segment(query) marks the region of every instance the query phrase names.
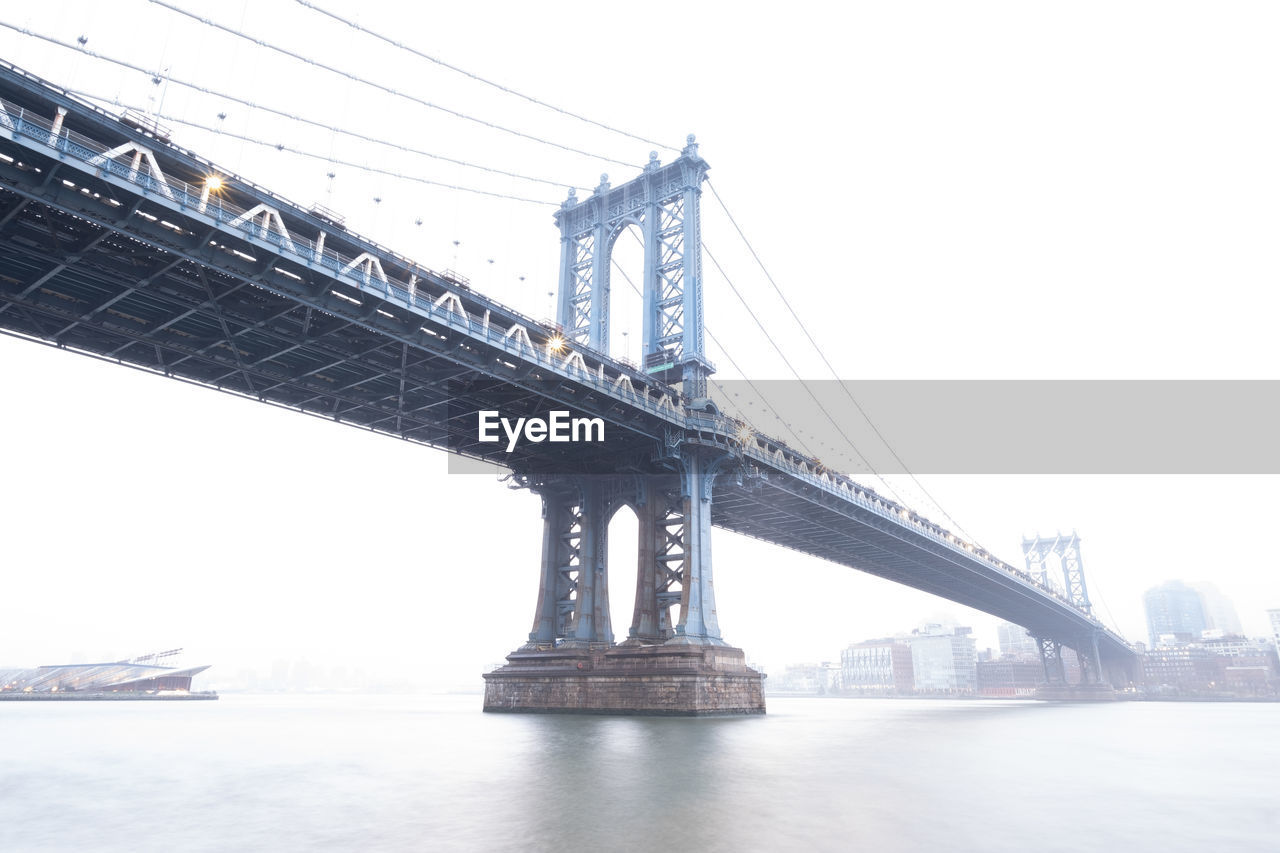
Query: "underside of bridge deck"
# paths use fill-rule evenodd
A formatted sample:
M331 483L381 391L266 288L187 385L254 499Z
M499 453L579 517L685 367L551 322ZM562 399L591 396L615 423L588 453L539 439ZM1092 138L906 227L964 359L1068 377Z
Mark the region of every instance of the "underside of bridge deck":
M244 180L212 180L225 172L166 141L0 62L0 331L496 464L544 499L544 539L533 631L505 668L486 676L490 710L628 710L650 713L751 713L763 711L759 677L719 635L712 574L711 527L721 527L877 575L1002 617L1086 658L1090 684L1133 655L1127 644L1072 601L897 504L719 413L702 395L711 366L703 355L698 188L707 168L692 141L673 164L650 163L639 178L580 203L571 196L558 214L564 238L591 247L590 263L566 251L561 277L564 329L539 323L476 292L457 276L438 274ZM607 338L597 270L607 270L608 229L645 216L666 254L648 253L645 274L652 277L652 355L672 360L659 375L646 373L591 346ZM641 528L636 606L626 640L615 648L608 610L604 537L611 514L624 503L635 509ZM477 427L481 410L517 418L547 418L554 410L602 422L604 441L489 443ZM686 378L680 389L658 376Z

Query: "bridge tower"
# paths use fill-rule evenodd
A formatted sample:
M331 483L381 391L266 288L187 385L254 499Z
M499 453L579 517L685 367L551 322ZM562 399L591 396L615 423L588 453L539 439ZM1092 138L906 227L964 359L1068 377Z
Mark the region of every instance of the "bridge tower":
M1098 691L1106 688L1098 645L1098 631L1093 631L1079 636L1065 637L1036 636L1048 686L1046 698L1061 698L1074 690ZM1049 566L1051 556L1059 559L1062 573L1062 592L1069 604L1092 616L1092 607L1088 596L1078 534L1074 531L1069 536L1058 534L1053 537L1024 538L1022 545L1028 573L1048 589L1055 589ZM1080 683L1073 686L1068 684L1062 657L1063 646L1074 649L1080 666Z
M526 643L507 657L507 665L486 675L486 711L567 711L688 715L763 713L761 675L746 667L742 650L729 646L721 636L715 602L711 550L711 510L716 479L734 456L730 448L701 444L694 429L671 428L646 465L630 462L627 473L517 475L518 481L542 496L544 529L540 584L533 626ZM554 216L562 238L557 323L571 344L608 355L611 255L617 238L632 224L644 235L642 372L682 389L685 418L707 417L714 407L706 398L707 379L713 368L705 357L699 210L702 183L708 169L691 134L679 157L664 166L654 152L638 177L614 188L604 175L592 195L580 201L573 190ZM608 605L607 535L610 518L624 504L633 508L638 520L637 582L633 619L624 641L615 645Z
M1088 595L1080 549L1080 539L1074 530L1068 537L1061 534L1052 537L1037 537L1030 539L1024 539L1022 545L1028 573L1035 577L1045 586L1051 586L1048 564L1050 555L1055 555L1061 562L1064 590L1067 598L1073 605L1091 614L1092 608Z
M694 135L690 135L679 157L663 166L654 151L639 177L614 187L604 174L591 196L580 201L573 189L554 216L561 233L561 255L556 319L568 339L608 355L610 319L611 257L616 240L629 225L638 225L643 235L644 252L642 293L643 307L642 367L645 372L676 385L694 400L706 397L706 378L714 369L705 356L704 344L700 225L701 185L710 166L699 155Z

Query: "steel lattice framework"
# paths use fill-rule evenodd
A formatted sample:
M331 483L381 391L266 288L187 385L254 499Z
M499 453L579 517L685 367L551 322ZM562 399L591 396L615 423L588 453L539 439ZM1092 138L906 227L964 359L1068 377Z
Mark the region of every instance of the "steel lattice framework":
M1023 540L1022 546L1028 572L1047 588L1057 586L1051 580L1049 569L1050 556L1055 556L1060 560L1065 597L1075 607L1092 616L1092 607L1088 597L1078 535L1074 531L1070 536L1038 537ZM1104 678L1101 663L1096 629L1090 629L1079 634L1069 645L1077 650L1082 683L1101 684ZM1052 684L1065 682L1059 638L1037 636L1047 680Z
M454 276L437 273L349 231L324 211L307 210L167 142L152 128L128 123L0 62L0 331L500 465L545 501L541 585L530 644L612 644L607 592L607 524L619 506L632 505L641 521L636 605L628 642L722 645L715 606L710 542L713 524L948 598L1024 626L1035 636L1071 646L1097 662L1132 660L1131 647L1078 604L918 514L696 400L689 380L704 377L697 265L696 189L705 165L691 148L669 166L649 165L639 180L559 211L567 248L581 234L646 210L642 225L652 232L654 347L682 322L683 393L655 373L637 370L580 341L558 342L560 333L478 293ZM524 443L510 453L476 434L479 409L497 409L514 417L544 416L553 408L604 420L607 440L595 444ZM594 272L582 287L598 300L602 247L614 234L598 231L589 245ZM572 320L577 289L577 280L561 292L563 317ZM582 228L562 224L594 209L601 218Z
M692 134L678 159L664 166L653 152L640 177L613 188L604 174L591 197L581 202L573 189L554 217L563 236L557 321L569 339L600 352L609 352L611 255L618 237L633 224L643 233L644 255L643 284L643 364L646 372L683 385L683 390L695 399L706 395L706 378L713 368L705 357L701 266L700 205L701 184L709 167L700 156Z
M1054 554L1061 563L1064 590L1069 601L1086 612L1092 612L1092 607L1088 597L1078 535L1074 532L1068 536L1060 534L1053 537L1037 537L1023 540L1022 545L1028 573L1038 577L1046 586L1051 583L1049 572L1049 557Z

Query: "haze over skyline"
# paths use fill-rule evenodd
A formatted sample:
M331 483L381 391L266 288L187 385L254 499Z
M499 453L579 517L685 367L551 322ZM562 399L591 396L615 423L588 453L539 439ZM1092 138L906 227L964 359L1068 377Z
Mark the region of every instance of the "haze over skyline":
M677 146L694 130L719 192L841 378L1275 378L1274 338L1279 119L1269 110L1280 68L1268 33L1240 9L1084 4L1063 12L1008 3L846 9L749 7L728 30L721 12L690 6L677 35L666 18L608 8L574 16L531 7L417 9L332 1L332 8L485 77ZM5 563L0 665L38 665L111 650L118 658L174 646L226 673L284 658L386 671L415 666L437 685L479 684L479 672L522 643L533 614L541 527L538 498L480 477L447 475L444 454L0 336L5 488L0 493ZM225 129L221 136L173 123L175 142L287 197L343 212L351 228L435 268L458 268L478 289L537 318L547 315L560 244L549 214L565 190L483 176L281 121L0 28L0 56L53 82ZM592 187L607 170L616 184L640 169L649 147L588 129L361 38L291 2L178 5L437 101L636 164L631 170L477 129L221 35L147 1L115 4L53 3L0 14L0 20L86 47L243 97L454 156ZM1166 580L1211 581L1235 604L1247 634L1266 634L1265 608L1280 606L1280 579L1255 544L1276 516L1276 475L1168 475L920 476L928 491L975 539L1018 567L1021 536L1077 529L1097 612L1133 642L1146 636L1141 593ZM976 628L980 646L996 646L993 618L854 572L717 530L714 554L720 620L726 639L769 667L834 657L847 642L907 630L943 611ZM704 206L708 244L806 379L832 378L718 209ZM707 267L707 323L749 379L791 378L724 281ZM256 146L231 132L389 169L546 199L545 207L464 194ZM635 519L623 512L610 534L614 634L625 637L634 577ZM614 317L637 347L638 302L615 280ZM679 57L658 75L618 45L647 45ZM908 504L943 522L912 481L889 477ZM1008 410L992 416L1034 423L1054 413ZM738 376L713 345L721 377Z

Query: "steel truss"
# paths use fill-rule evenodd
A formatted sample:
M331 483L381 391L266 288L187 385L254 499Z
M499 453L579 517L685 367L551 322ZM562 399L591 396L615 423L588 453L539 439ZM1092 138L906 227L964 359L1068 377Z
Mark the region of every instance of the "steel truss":
M640 226L644 241L642 362L645 370L683 384L683 390L692 398L706 397L706 376L712 371L704 346L700 226L700 188L708 167L691 135L679 158L664 167L655 152L639 177L613 188L604 175L590 198L580 201L573 189L555 216L562 238L557 321L568 338L602 353L609 352L611 256L617 237L630 225Z
M675 644L722 645L715 605L710 543L711 509L715 481L726 455L697 448L683 448L670 460L676 474L561 477L523 483L542 496L544 525L541 576L533 626L525 649L613 645L608 599L608 525L615 512L625 504L634 508L639 522L636 597L627 645ZM669 609L679 603L680 617L673 621Z
M636 602L627 642L634 644L650 644L664 642L673 636L675 623L671 618L670 609L681 602L686 558L684 539L685 518L679 484L674 478L652 477L643 481L643 491L636 511L638 522L638 554Z
M1063 589L1069 602L1089 614L1093 611L1089 599L1082 560L1080 554L1080 539L1074 531L1070 536L1038 537L1024 540L1022 545L1028 573L1039 578L1040 582L1047 587L1051 587L1048 565L1049 555L1056 555L1061 561Z
M1062 656L1063 645L1053 638L1037 638L1041 658L1046 682L1051 685L1063 685L1067 683L1065 668Z
M89 108L19 107L10 97L60 97L23 78L14 89L0 66L0 122L10 134L0 140L0 330L470 456L493 456L493 448L478 444L473 411L500 403L514 415L541 415L571 397L582 414L602 416L617 429L597 459L521 451L500 460L517 466L590 467L651 455L652 435L663 419L641 416L634 403L674 396L670 388L619 366L588 363L579 352L554 357L543 349L553 333L447 279L393 256L379 256L357 238L240 182L230 181L217 200L192 188L213 168L186 153L148 148L140 138L117 145L119 135L138 134ZM613 395L580 392L586 379L611 382ZM237 215L231 196L247 208ZM314 241L299 235L316 228Z
M659 374L644 373L572 343L552 356L556 332L466 287L457 278L429 271L248 182L229 176L216 197L205 182L214 166L0 63L0 331L504 465L529 483L547 486L548 545L542 575L551 599L535 623L535 635L547 641L609 642L605 523L620 502L653 503L653 518L642 526L653 551L633 625L638 640L720 644L710 557L711 523L938 594L1028 626L1036 636L1075 638L1096 627L1109 657L1132 654L1122 639L1016 571L889 501L764 436L736 439L738 424L681 400ZM653 303L650 355L666 355L659 341L682 332L677 358L687 393L694 397L702 350L698 190L706 165L692 144L673 164L651 163L638 181L563 207L558 215L562 236L594 235L576 261L591 260L591 277L561 290L562 320L579 316L563 310L565 293L601 298L603 252L622 221L643 225ZM552 406L605 419L611 439L597 448L530 443L509 454L477 439L475 410L496 407L515 416L543 416ZM608 312L588 308L599 341ZM598 491L582 486L589 473L609 475Z

